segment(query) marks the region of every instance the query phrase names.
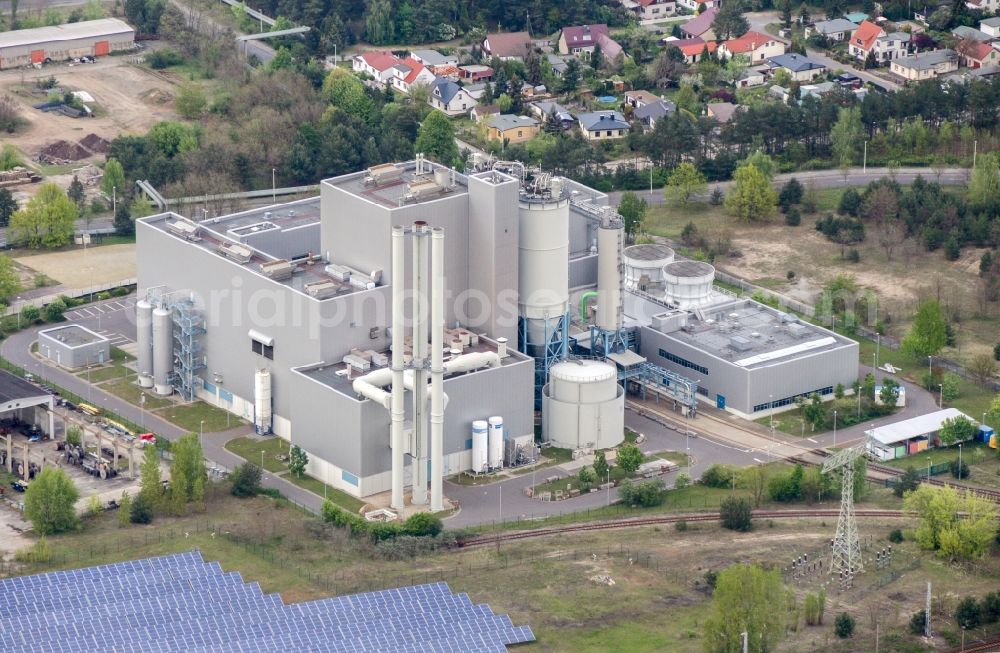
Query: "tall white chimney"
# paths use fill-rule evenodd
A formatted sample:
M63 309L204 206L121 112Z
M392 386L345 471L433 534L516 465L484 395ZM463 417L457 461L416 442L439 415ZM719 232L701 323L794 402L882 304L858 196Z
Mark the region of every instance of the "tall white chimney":
M425 221L416 221L413 226L412 251L412 276L414 285L412 342L413 358L413 416L414 442L412 480L412 503L417 504L426 504L428 479L427 463L429 451L426 398L428 375L428 367L429 277L427 268L429 248L429 228Z
M431 243L432 308L430 317L431 335L431 403L430 412L431 434L431 510L435 512L443 510L443 433L444 411L443 374L443 332L445 327L443 253L444 231L440 228L433 228Z
M403 437L405 413L404 390L404 369L405 363L403 354L405 337L404 328L404 287L405 272L404 227L394 225L392 233L392 281L391 358L392 381L390 414L391 420L390 443L391 447L391 507L400 510L404 508L404 446Z

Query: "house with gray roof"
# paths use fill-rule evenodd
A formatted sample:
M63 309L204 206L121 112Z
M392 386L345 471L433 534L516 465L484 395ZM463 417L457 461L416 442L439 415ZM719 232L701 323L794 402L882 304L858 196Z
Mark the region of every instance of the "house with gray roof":
M995 38L980 30L963 25L955 28L951 31L951 34L960 40L969 40L986 43L991 41Z
M856 28L856 24L844 18L839 18L831 20L818 21L804 30L807 37L813 34L818 34L834 41L842 41L846 38L849 38Z
M591 140L604 140L622 138L628 135L630 127L623 114L617 111L608 110L578 114L578 121L584 138Z
M466 90L454 82L445 78L437 78L430 86L431 91L428 98L428 102L432 107L441 111L450 116L465 115L478 104L477 100Z
M959 58L958 53L950 49L940 49L932 51L920 53L892 61L890 68L891 72L909 81L917 81L934 78L940 75L944 75L958 70L959 64Z
M826 66L803 55L796 53L787 53L769 58L766 63L772 74L780 69L786 70L794 81L809 81L826 71Z
M675 113L677 108L675 103L667 100L657 100L653 102L645 104L633 110L632 115L634 119L640 121L645 127L650 129L654 128L657 120Z
M428 49L411 50L411 57L417 61L428 67L443 66L457 66L459 58L455 55L445 55L436 50Z
M543 101L530 102L530 110L543 122L557 121L563 131L572 128L577 122L576 118L570 111L554 101Z
M509 114L498 114L487 119L488 129L488 139L511 143L522 142L532 139L539 133L539 121L532 117Z
M980 22L980 30L993 38L1000 38L1000 16L996 17L985 19Z

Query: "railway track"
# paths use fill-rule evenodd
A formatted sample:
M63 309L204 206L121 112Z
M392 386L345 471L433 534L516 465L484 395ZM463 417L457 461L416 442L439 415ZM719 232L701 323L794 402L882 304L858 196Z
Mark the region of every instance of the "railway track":
M691 522L710 522L719 520L719 512L709 512L663 515L651 517L600 522L592 522L561 527L545 528L465 539L458 542L458 547L467 548L520 540L587 531L614 530L675 523L680 521ZM752 517L760 519L836 518L839 514L839 509L815 509L811 510L755 510ZM905 511L871 509L855 511L856 516L878 518L899 518L908 516Z
M964 647L950 649L947 653L995 653L1000 651L1000 638L988 641L979 643L966 644Z

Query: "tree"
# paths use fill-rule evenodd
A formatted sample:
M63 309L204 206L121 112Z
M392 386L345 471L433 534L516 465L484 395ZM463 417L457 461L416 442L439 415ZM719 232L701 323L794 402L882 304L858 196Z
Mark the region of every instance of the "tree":
M605 452L603 450L596 452L593 467L593 468L598 478L599 482L606 482L607 481L610 468L606 460Z
M230 477L232 483L230 490L231 494L238 497L247 497L256 496L261 490L261 480L262 472L261 468L251 462L246 462L236 467Z
M403 524L403 530L405 534L417 537L434 537L441 533L443 526L441 519L436 515L424 512L414 514L407 518Z
M196 488L199 478L203 484L207 477L207 470L205 466L202 448L197 434L192 433L184 436L174 443L172 447L173 459L171 467L171 493L175 508L183 503L198 500Z
M151 510L155 510L159 508L162 502L164 492L161 473L159 454L155 446L147 445L143 452L143 460L140 467L140 490L136 498L142 497Z
M957 606L955 612L955 619L961 629L970 630L979 627L982 622L982 614L979 602L972 596L967 596L962 599Z
M581 467L578 473L578 480L581 486L589 486L597 480L597 476L591 467L585 466Z
M0 98L0 130L9 133L14 133L22 122L20 106L12 96L3 94Z
M132 499L127 492L123 491L118 503L118 508L117 519L119 527L126 527L130 522L130 515L132 503Z
M791 471L772 478L769 484L769 493L773 501L786 502L796 501L802 498L802 484L804 476L804 469L801 464L796 464Z
M703 194L707 189L707 182L703 174L690 162L683 162L673 169L668 179L665 190L665 197L669 200L679 203L682 207L686 207L693 196Z
M968 198L973 204L984 205L1000 196L1000 157L995 152L981 156L977 162L977 166L972 172L968 188Z
M956 459L949 462L949 470L952 476L960 480L967 478L971 474L967 462Z
M742 633L747 633L748 651L752 653L763 653L774 650L783 633L786 615L785 607L788 603L785 587L778 569L767 571L755 565L732 565L718 574L712 600L711 613L705 623L703 649L707 653L728 653L742 650Z
M581 74L580 65L576 58L571 58L568 62L562 76L562 93L569 95L574 94L580 83Z
M113 223L116 235L131 236L135 234L135 226L134 221L130 215L129 206L125 201L120 201L116 203Z
M735 1L724 3L718 11L712 23L712 30L718 40L727 40L739 37L746 33L750 28L749 22L743 14L743 7L741 2Z
M619 499L626 505L634 506L651 507L658 505L663 502L663 482L660 480L650 480L637 483L630 480L625 480L619 487Z
M969 419L962 415L956 417L945 419L939 431L939 436L941 443L947 446L960 442L964 442L971 439L975 436L977 429L976 425Z
M831 149L838 166L845 169L851 167L856 159L863 140L863 127L861 121L860 107L855 106L848 108L840 108L838 112L838 118L835 124L831 127L830 132Z
M804 190L801 184L797 179L793 177L783 185L778 197L778 204L785 210L796 204L799 204L802 200Z
M920 304L913 320L913 324L901 343L901 350L910 355L924 357L935 355L947 344L947 327L943 312L938 302L933 299L927 299Z
M299 478L304 474L309 459L307 453L298 446L294 444L291 448L289 456L289 463L288 465L290 473Z
M780 0L774 5L778 8L780 12L782 25L787 29L791 27L792 19L792 11L791 0Z
M28 201L25 207L12 215L10 221L10 230L13 235L13 240L22 242L30 248L48 247L55 248L68 244L73 233L78 212L77 207L60 187L53 183L45 183L40 186L36 196Z
M896 381L890 378L886 378L879 392L879 400L883 406L890 408L895 407L899 397L900 391L900 386Z
M911 492L917 488L920 482L920 477L919 473L912 465L908 465L903 475L899 478L899 482L893 487L893 491L896 496L901 498L909 492Z
M63 315L67 307L65 303L61 299L57 299L45 305L43 311L45 321L52 323L63 321Z
M827 416L825 407L819 394L813 392L809 402L805 405L804 412L804 416L806 420L811 426L812 430L825 423Z
M85 190L77 175L74 175L72 180L67 190L67 196L77 205L80 215L84 212L86 200L85 195Z
M35 531L41 535L49 535L63 532L77 528L78 522L75 506L80 494L72 480L63 470L56 467L47 467L30 483L26 492L24 514L31 521Z
M6 227L9 223L11 217L18 209L18 203L9 189L5 188L0 188L0 227Z
M131 503L129 510L129 522L136 524L147 524L153 521L154 513L154 508L148 497L145 496L140 493Z
M365 31L367 39L370 43L377 45L383 45L395 42L396 38L392 3L388 0L374 0L368 4L368 11L365 23Z
M599 69L601 64L603 55L599 44L595 44L593 51L590 57L590 65L593 70L596 71Z
M837 617L835 623L835 633L838 638L843 639L849 638L853 635L855 627L855 619L845 612L841 612Z
M993 357L988 353L981 353L974 356L966 368L981 384L985 385L997 373L997 364Z
M766 220L773 212L777 198L777 194L771 186L768 178L753 165L749 164L736 170L734 174L734 185L725 198L725 207L732 214L747 222L754 222Z
M8 256L4 254L0 254L0 299L8 299L12 297L21 290L21 285L20 278L15 267L12 259Z
M374 103L365 90L364 84L355 76L343 68L335 68L324 79L322 90L323 97L339 110L348 115L364 120L370 120L376 113Z
M752 529L752 506L750 500L745 497L738 497L730 496L723 499L720 505L720 519L723 527L732 530L746 532Z
M961 493L949 486L938 487L921 485L904 497L904 508L918 513L920 521L916 534L916 540L923 549L936 551L939 557L950 559L978 559L987 553L996 530L997 508L996 504L967 490Z
M107 160L101 182L101 189L109 198L116 194L125 192L127 190L124 170L122 164L116 159L112 157Z
M437 111L431 111L424 120L420 126L415 144L415 150L422 153L444 165L451 166L460 164L460 156L455 140L453 125L444 113Z
M745 166L752 165L766 177L769 181L773 179L778 167L775 161L768 155L760 149L756 149L747 157L743 159L737 164L737 169Z
M860 212L863 217L871 223L879 244L885 252L888 260L892 261L892 252L904 239L906 234L905 225L900 218L900 212L897 193L894 189L886 185L879 185L874 191L867 195L862 205Z
M750 492L754 507L760 506L769 483L769 477L766 466L761 465L754 465L744 468L739 475L739 485Z
M634 474L642 463L643 455L640 449L636 446L632 444L623 444L618 448L616 461L619 467L628 474Z
M690 486L692 481L689 475L682 472L677 474L674 480L674 489L678 490L683 489Z
M201 87L193 83L183 83L180 88L175 99L175 108L182 117L192 120L199 118L203 113L207 104L207 100L204 92ZM278 50L288 53L287 49L281 48Z
M640 198L635 192L627 191L622 194L618 208L618 213L622 216L624 223L624 229L629 238L634 240L634 237L641 231L645 215L648 209L648 205L645 199Z

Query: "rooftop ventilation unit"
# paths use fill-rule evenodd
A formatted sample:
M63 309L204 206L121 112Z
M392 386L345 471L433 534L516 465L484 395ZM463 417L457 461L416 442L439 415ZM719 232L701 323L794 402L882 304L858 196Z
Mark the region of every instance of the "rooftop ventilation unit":
M352 273L349 267L335 264L330 264L325 267L325 272L334 279L346 283L350 282Z
M224 242L218 246L219 253L229 259L241 264L249 263L252 257L253 249L240 244Z
M729 347L734 350L741 352L749 351L752 347L752 343L744 337L740 336L735 336L730 339Z
M403 170L390 163L369 167L363 182L365 186L379 186L399 179L403 175Z
M168 231L180 237L190 241L196 241L200 240L199 234L199 227L193 223L183 220L178 220L167 224Z
M422 200L442 194L451 190L432 179L422 179L411 181L407 186L407 192L403 195L402 200L405 203L409 203L418 202Z
M803 337L808 334L808 330L805 325L797 323L792 323L788 325L789 333L795 337L799 338Z
M303 288L307 294L317 299L325 299L337 295L341 288L339 284L329 280L322 280L304 284Z
M265 262L260 264L260 270L263 275L274 280L286 280L292 277L294 267L287 259L277 259L277 260Z

